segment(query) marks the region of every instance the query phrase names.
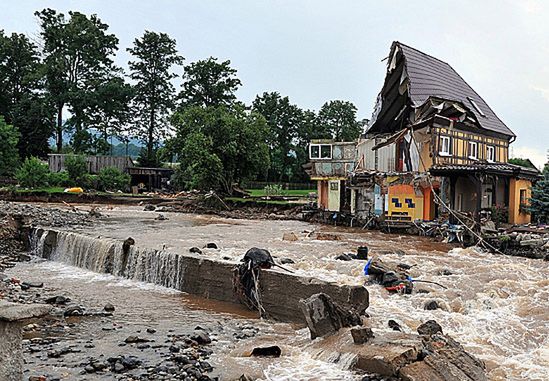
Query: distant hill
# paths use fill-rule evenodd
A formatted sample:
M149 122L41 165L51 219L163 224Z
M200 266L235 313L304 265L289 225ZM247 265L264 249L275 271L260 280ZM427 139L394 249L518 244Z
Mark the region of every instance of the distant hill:
M127 154L134 159L138 157L142 147L132 143L128 143L128 149ZM113 145L112 154L114 156L125 156L126 154L126 145L123 143L118 143L120 144Z

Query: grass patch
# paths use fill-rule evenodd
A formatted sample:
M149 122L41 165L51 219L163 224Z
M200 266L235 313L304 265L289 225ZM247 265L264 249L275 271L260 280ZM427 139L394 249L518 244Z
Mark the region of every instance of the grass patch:
M64 187L41 187L37 188L26 189L22 188L15 188L15 192L18 193L33 193L44 192L50 194L60 193L64 193Z
M289 201L279 200L258 200L247 198L232 197L228 197L224 200L231 201L237 203L254 203L258 204L279 205L287 205L291 203Z
M296 190L283 190L281 196L289 196L306 197L311 193L315 193L316 195L316 190L304 189L300 189ZM266 193L264 189L247 189L247 190L251 195L251 197L262 197L266 196Z

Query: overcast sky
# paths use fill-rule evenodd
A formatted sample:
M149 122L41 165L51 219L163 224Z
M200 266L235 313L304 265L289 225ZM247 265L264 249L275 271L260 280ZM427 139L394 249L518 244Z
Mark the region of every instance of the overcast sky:
M48 7L64 12L71 10L98 14L120 40L117 63L126 68L129 57L125 49L146 30L165 32L176 39L180 53L190 62L212 56L231 60L243 84L238 93L239 98L249 104L258 93L276 90L301 107L318 110L325 101L336 99L349 100L357 106L360 118L370 118L376 96L380 89L385 75L385 63L380 61L388 55L391 41L398 40L450 63L465 80L479 93L518 137L512 148L512 156L529 158L539 167L546 161L549 142L549 1L538 0L460 1L310 1L288 0L271 1L205 0L181 1L96 0L74 1L2 0L1 5L0 28L9 33L15 31L38 37L38 24L33 12Z

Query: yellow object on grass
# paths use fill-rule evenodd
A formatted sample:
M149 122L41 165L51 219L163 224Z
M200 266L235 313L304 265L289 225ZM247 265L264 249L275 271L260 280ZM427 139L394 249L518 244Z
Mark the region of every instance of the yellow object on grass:
M83 189L80 187L73 187L71 188L67 188L63 191L66 193L83 193Z

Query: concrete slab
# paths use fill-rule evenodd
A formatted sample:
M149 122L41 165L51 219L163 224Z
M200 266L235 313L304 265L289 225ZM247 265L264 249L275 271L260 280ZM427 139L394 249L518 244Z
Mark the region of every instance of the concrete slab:
M51 311L51 306L43 304L22 304L12 303L4 301L0 301L0 320L3 321L13 322L25 319L38 317L43 316L47 314Z

